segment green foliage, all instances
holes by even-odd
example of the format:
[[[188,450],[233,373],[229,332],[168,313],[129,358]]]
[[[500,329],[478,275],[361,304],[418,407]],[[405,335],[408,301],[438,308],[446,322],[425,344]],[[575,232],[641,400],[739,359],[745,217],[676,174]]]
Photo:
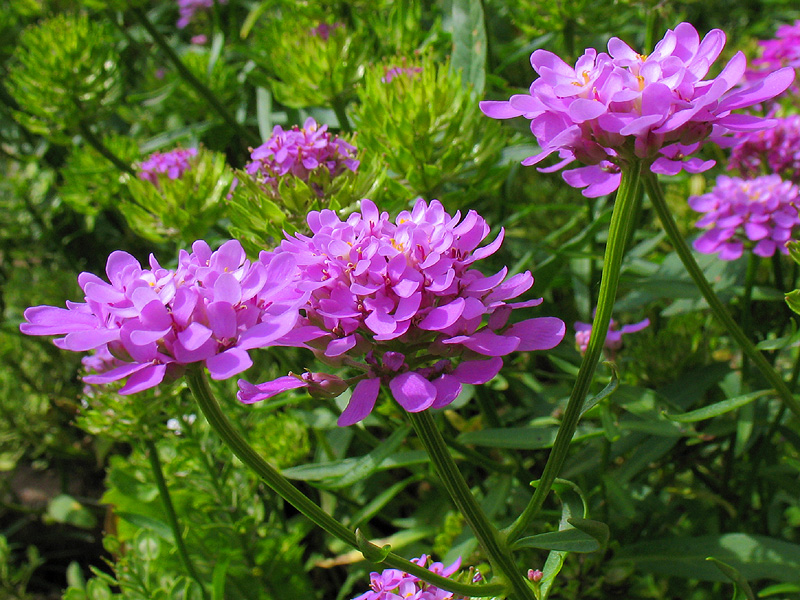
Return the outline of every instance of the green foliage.
[[[429,54],[418,60],[389,59],[371,67],[358,94],[360,103],[353,116],[359,132],[359,144],[366,150],[384,157],[389,169],[389,175],[405,190],[397,194],[407,197],[439,198],[449,206],[465,206],[477,197],[497,190],[506,170],[497,166],[501,151],[507,142],[497,122],[487,119],[479,110],[476,95],[470,86],[462,86],[462,75],[451,70],[448,62],[439,62]],[[399,67],[411,71],[397,74],[389,81],[385,81],[388,70]]]
[[[91,20],[85,15],[73,16],[62,14],[25,29],[9,65],[8,86],[20,108],[15,114],[16,118],[31,131],[58,140],[63,140],[62,133],[73,133],[90,123],[102,118],[111,111],[120,93],[120,76],[117,64],[119,60],[114,47],[115,42],[110,25],[101,21]]]
[[[226,212],[225,196],[229,193],[234,174],[227,165],[224,155],[200,147],[196,156],[189,159],[190,167],[178,179],[172,179],[165,173],[158,173],[158,184],[129,175],[122,175],[122,181],[127,189],[130,200],[121,202],[118,206],[131,228],[142,237],[157,243],[169,240],[178,241],[187,248],[194,241],[205,237]]]
[[[354,97],[354,87],[363,76],[366,64],[370,57],[370,41],[359,31],[353,31],[350,26],[342,23],[335,27],[333,21],[326,24],[333,26],[327,39],[312,33],[313,29],[325,21],[297,12],[293,7],[289,13],[262,17],[259,23],[246,37],[245,42],[248,46],[248,52],[259,68],[249,75],[256,84],[268,86],[280,102],[288,107],[299,108],[312,106],[343,107]]]
[[[93,223],[96,216],[103,210],[114,209],[132,201],[123,181],[123,176],[115,166],[92,146],[84,145],[72,150],[62,170],[63,180],[60,190],[61,197],[70,208],[87,216],[88,223]],[[138,145],[134,139],[126,136],[112,135],[102,139],[103,144],[115,155],[131,166],[140,156]]]
[[[5,536],[0,535],[0,589],[7,600],[33,600],[34,597],[26,592],[27,586],[35,570],[42,565],[43,561],[35,546],[28,546],[26,553],[25,561],[21,564],[16,564],[12,559],[13,550]]]

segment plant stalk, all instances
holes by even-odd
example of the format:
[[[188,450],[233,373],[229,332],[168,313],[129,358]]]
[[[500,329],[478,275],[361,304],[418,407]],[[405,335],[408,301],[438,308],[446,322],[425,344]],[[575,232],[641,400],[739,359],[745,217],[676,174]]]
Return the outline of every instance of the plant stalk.
[[[610,223],[596,310],[592,325],[592,330],[587,350],[584,356],[552,449],[532,498],[522,514],[506,531],[508,543],[512,544],[522,536],[541,508],[566,458],[569,446],[578,424],[581,411],[603,349],[616,296],[625,249],[633,223],[633,218],[642,166],[640,162],[636,161],[623,170],[621,183],[616,196]]]
[[[212,428],[235,455],[256,474],[261,477],[270,488],[315,524],[330,534],[363,553],[365,552],[356,535],[341,523],[329,515],[263,459],[236,430],[223,412],[210,387],[202,366],[196,364],[187,368],[186,379],[198,405]],[[491,583],[480,585],[465,584],[434,574],[427,569],[389,552],[384,556],[375,556],[375,552],[382,554],[382,549],[370,545],[370,557],[364,557],[373,562],[385,564],[413,575],[440,588],[468,597],[488,597],[501,595],[507,591],[506,583]]]
[[[408,417],[431,459],[434,466],[448,493],[476,536],[495,572],[500,574],[512,586],[514,598],[535,600],[534,592],[519,572],[510,553],[508,546],[500,533],[490,522],[472,494],[451,456],[431,414],[427,410],[416,413],[408,413]]]
[[[86,123],[81,122],[79,125],[79,130],[82,136],[86,141],[90,145],[99,153],[113,164],[120,171],[135,177],[135,173],[132,167],[123,161],[117,156],[94,134]]]
[[[171,496],[165,480],[156,445],[152,439],[147,438],[144,443],[155,481],[166,512],[169,525],[174,537],[177,552],[182,563],[188,574],[199,585],[204,600],[208,598],[205,587],[194,566],[189,556]]]
[[[260,145],[261,141],[259,137],[245,128],[234,119],[212,91],[198,79],[194,75],[186,66],[164,37],[149,20],[145,12],[140,7],[132,7],[131,11],[135,18],[145,29],[153,40],[167,56],[173,64],[181,77],[199,93],[225,122],[234,130],[240,138],[255,146]]]
[[[794,396],[782,378],[773,368],[730,315],[713,290],[693,256],[689,247],[683,238],[670,212],[656,175],[648,170],[643,176],[644,186],[669,238],[685,267],[713,312],[737,343],[742,351],[758,369],[790,410],[800,419],[800,402]]]

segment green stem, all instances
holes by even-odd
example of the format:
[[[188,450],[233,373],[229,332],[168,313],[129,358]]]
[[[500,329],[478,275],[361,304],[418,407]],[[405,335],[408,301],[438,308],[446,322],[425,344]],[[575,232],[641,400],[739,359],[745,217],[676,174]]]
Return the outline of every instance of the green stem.
[[[153,440],[147,438],[144,443],[156,484],[166,512],[169,525],[172,531],[179,557],[188,574],[199,585],[203,599],[208,599],[205,587],[196,570],[189,556],[168,487],[165,480],[157,448]]]
[[[144,11],[138,7],[132,7],[131,11],[137,20],[145,29],[153,40],[167,56],[173,64],[181,77],[199,93],[228,125],[237,132],[238,136],[254,145],[258,145],[262,142],[257,135],[246,129],[233,118],[211,89],[210,89],[192,74],[166,40],[150,21]]]
[[[352,127],[346,113],[346,101],[344,101],[340,98],[335,98],[332,102],[332,107],[339,123],[340,129],[344,132],[352,132]]]
[[[553,447],[531,500],[521,515],[507,530],[508,542],[512,543],[521,537],[541,508],[561,469],[580,418],[580,414],[605,342],[618,286],[622,261],[630,230],[633,225],[632,218],[634,211],[642,166],[638,161],[623,170],[621,183],[616,195],[609,230],[601,277],[597,306],[588,347],[584,356]]]
[[[89,126],[82,121],[79,125],[79,129],[82,136],[94,149],[113,164],[118,169],[123,173],[135,176],[135,172],[131,166],[123,161],[118,157],[107,147],[103,143],[91,130]]]
[[[431,414],[427,411],[407,414],[418,436],[422,442],[446,490],[474,533],[484,551],[496,574],[500,574],[513,588],[513,596],[519,600],[527,599],[534,600],[535,596],[532,589],[520,573],[516,566],[505,541],[497,530],[490,522],[474,497],[452,458]]]
[[[682,262],[717,318],[725,327],[744,353],[755,365],[787,406],[796,416],[800,418],[800,403],[793,395],[781,377],[771,366],[730,315],[709,284],[682,236],[670,212],[655,174],[647,170],[643,177],[646,190],[667,234]]]
[[[382,550],[371,545],[366,550],[353,532],[329,515],[264,460],[237,431],[225,415],[210,388],[202,366],[194,365],[187,369],[186,379],[197,403],[211,427],[228,447],[244,464],[265,481],[270,488],[315,524],[330,534],[363,553],[371,550],[368,560],[402,570],[438,587],[468,597],[483,597],[496,596],[505,592],[507,586],[503,583],[492,583],[480,585],[471,585],[458,582],[434,574],[427,569],[404,559],[390,551],[385,557],[374,555]]]
[[[746,269],[744,295],[742,305],[741,323],[743,332],[749,339],[752,334],[751,328],[752,326],[751,309],[752,305],[752,293],[757,271],[758,263],[758,257],[751,252],[748,257],[747,270]],[[747,356],[744,356],[742,362],[742,380],[747,381],[749,373],[749,362]]]

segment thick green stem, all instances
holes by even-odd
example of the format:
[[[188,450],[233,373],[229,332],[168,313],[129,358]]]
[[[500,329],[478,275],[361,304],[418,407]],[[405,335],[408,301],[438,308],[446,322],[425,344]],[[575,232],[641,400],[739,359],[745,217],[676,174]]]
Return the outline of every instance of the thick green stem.
[[[195,365],[187,370],[186,379],[198,405],[212,428],[229,448],[244,464],[265,481],[270,488],[315,524],[330,534],[363,553],[365,549],[353,532],[329,515],[264,460],[237,431],[225,415],[210,388],[204,372],[201,366]],[[440,588],[468,597],[485,597],[502,595],[508,587],[503,583],[492,583],[481,585],[473,585],[461,583],[434,574],[425,568],[406,560],[395,554],[390,552],[383,558],[381,549],[373,546],[366,549],[371,556],[364,556],[373,562],[382,563],[411,574]]]
[[[352,128],[346,113],[346,101],[336,97],[332,102],[332,107],[339,123],[340,129],[344,132],[351,132]]]
[[[237,132],[238,136],[254,145],[258,145],[262,142],[259,137],[239,124],[230,114],[211,89],[210,89],[192,74],[166,40],[150,21],[144,11],[138,7],[132,7],[131,11],[134,16],[145,29],[153,40],[167,56],[173,64],[181,77],[199,93],[228,125]]]
[[[495,572],[505,579],[513,588],[513,597],[519,600],[526,599],[535,600],[534,591],[519,572],[510,553],[508,546],[500,533],[490,522],[475,499],[452,458],[431,414],[427,410],[417,413],[408,413],[409,418],[418,436],[425,447],[438,474],[448,493],[474,533],[485,553]]]
[[[758,265],[758,257],[751,252],[748,257],[747,269],[745,279],[745,286],[742,304],[741,320],[743,333],[749,338],[752,334],[751,328],[752,324],[751,309],[752,311],[752,293],[755,281]],[[744,382],[748,379],[749,371],[749,361],[745,355],[742,362],[742,378]]]
[[[685,267],[709,305],[712,311],[744,353],[759,370],[786,405],[796,416],[800,418],[800,404],[781,377],[772,367],[730,315],[713,290],[693,256],[689,247],[683,238],[670,212],[656,176],[648,170],[643,176],[645,188],[668,236]]]
[[[174,538],[177,552],[182,563],[188,574],[199,585],[203,599],[208,598],[205,587],[194,566],[189,556],[168,487],[165,480],[157,448],[154,442],[148,438],[144,443],[155,481],[167,515],[167,519]]]
[[[118,169],[123,173],[135,176],[135,172],[131,166],[123,161],[118,157],[107,147],[103,143],[91,130],[87,124],[83,122],[79,124],[79,129],[82,136],[94,149],[113,164]]]
[[[635,162],[623,171],[621,183],[617,192],[611,219],[604,259],[597,305],[588,347],[584,356],[553,447],[531,500],[523,512],[507,531],[508,542],[512,543],[522,536],[542,506],[566,458],[569,446],[578,424],[580,414],[605,342],[617,291],[623,257],[630,230],[633,225],[633,217],[640,177],[641,163]]]

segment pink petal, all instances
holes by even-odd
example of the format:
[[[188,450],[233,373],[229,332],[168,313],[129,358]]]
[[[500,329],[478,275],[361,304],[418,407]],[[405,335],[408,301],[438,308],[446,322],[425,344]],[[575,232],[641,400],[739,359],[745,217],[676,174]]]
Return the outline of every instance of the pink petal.
[[[397,376],[390,381],[389,386],[394,397],[403,408],[410,412],[419,412],[430,407],[436,398],[437,391],[434,385],[417,372],[411,371]]]
[[[247,352],[241,348],[233,347],[206,360],[205,364],[212,378],[216,380],[223,380],[242,372],[252,366],[252,361]]]
[[[499,372],[503,365],[503,360],[499,357],[493,357],[487,360],[479,360],[465,361],[458,365],[452,373],[453,377],[457,378],[460,382],[475,385],[479,385],[487,382],[496,376]]]
[[[564,337],[566,329],[563,321],[555,317],[540,317],[530,319],[514,324],[506,331],[505,335],[520,338],[521,342],[517,348],[518,351],[544,350],[551,349],[558,345]]]
[[[341,427],[348,426],[361,421],[368,416],[374,407],[380,388],[380,379],[376,378],[360,380],[353,390],[353,391],[347,406],[340,416],[336,423]]]

